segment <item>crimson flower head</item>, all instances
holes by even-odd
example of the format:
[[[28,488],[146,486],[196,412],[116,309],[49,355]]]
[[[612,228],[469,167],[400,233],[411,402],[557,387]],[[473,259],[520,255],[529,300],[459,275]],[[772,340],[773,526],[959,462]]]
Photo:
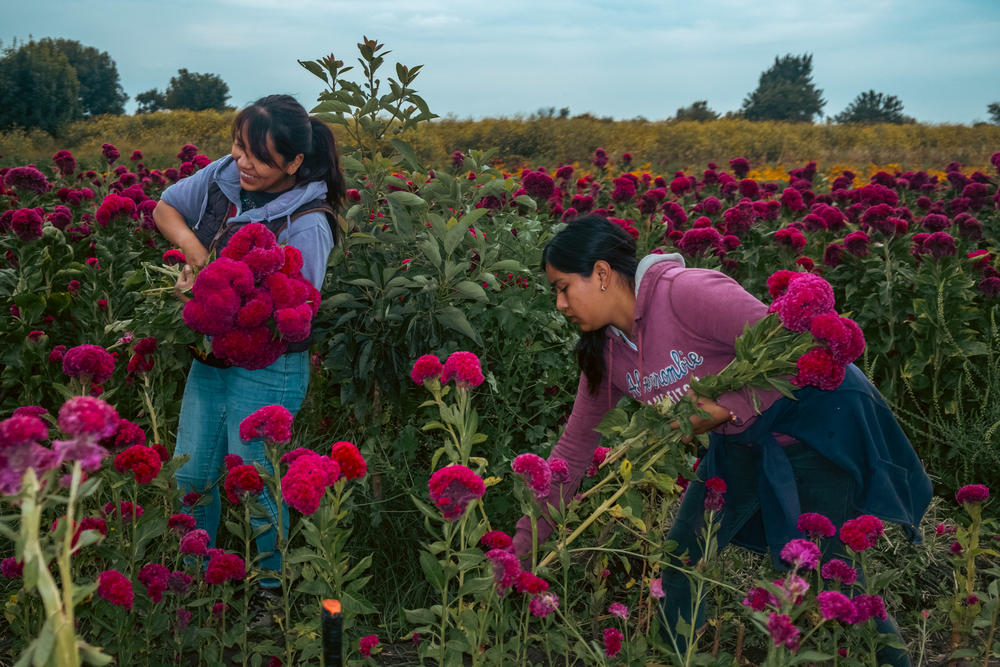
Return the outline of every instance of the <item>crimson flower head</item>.
[[[52,159],[63,176],[68,176],[73,174],[76,168],[76,162],[75,158],[71,152],[67,150],[60,150],[53,155]]]
[[[168,528],[177,534],[182,537],[196,528],[196,520],[192,515],[184,513],[177,513],[168,518]]]
[[[606,657],[615,657],[621,650],[624,637],[620,631],[615,628],[608,627],[603,629],[604,652]]]
[[[224,487],[227,499],[235,505],[248,496],[259,494],[263,487],[263,482],[255,466],[248,464],[240,464],[229,469],[225,478]]]
[[[832,288],[826,280],[816,274],[808,273],[799,273],[789,279],[785,292],[772,303],[768,312],[777,312],[785,327],[792,331],[801,332],[808,331],[813,318],[820,314],[831,312],[834,308],[834,297]]]
[[[844,585],[849,586],[854,584],[858,578],[858,572],[852,567],[845,562],[839,559],[831,559],[822,565],[820,572],[823,579],[830,581],[837,581]]]
[[[412,368],[410,376],[414,383],[420,385],[426,385],[427,382],[440,379],[443,372],[444,368],[437,356],[430,354],[425,354],[417,359]]]
[[[208,554],[208,545],[210,542],[210,537],[207,531],[203,529],[197,529],[189,531],[181,538],[178,551],[182,554],[196,555],[203,556]]]
[[[160,456],[155,449],[142,445],[133,445],[118,454],[114,460],[114,468],[121,473],[132,472],[137,483],[142,485],[150,483],[159,473],[162,465]]]
[[[141,568],[138,574],[137,579],[146,586],[146,591],[153,602],[158,602],[162,601],[163,593],[167,590],[171,575],[171,571],[165,566],[158,563],[149,563]]]
[[[705,510],[710,511],[718,511],[722,509],[725,503],[723,496],[727,489],[727,484],[721,477],[710,477],[705,483],[706,493],[704,503]]]
[[[494,581],[499,595],[503,596],[506,591],[506,589],[514,585],[521,570],[518,558],[512,553],[503,548],[499,548],[488,551],[485,555],[491,562],[494,568]]]
[[[131,198],[119,195],[115,193],[110,193],[104,199],[95,213],[95,217],[98,223],[101,227],[105,227],[112,222],[117,221],[128,221],[137,217],[137,207],[135,201]]]
[[[104,401],[93,397],[82,396],[72,398],[64,403],[60,410],[58,418],[58,424],[61,430],[68,434],[78,436],[90,436],[101,440],[112,435],[116,432],[120,420],[115,409]]]
[[[107,570],[99,573],[97,595],[114,605],[125,607],[127,610],[131,610],[134,599],[134,594],[131,583],[119,570]]]
[[[855,604],[845,595],[837,591],[824,591],[817,594],[817,601],[821,615],[828,620],[836,620],[845,624],[850,624],[855,622],[856,614]]]
[[[982,484],[969,484],[960,488],[956,494],[956,501],[962,505],[979,505],[986,501],[989,497],[989,491],[988,487]]]
[[[310,515],[316,512],[321,501],[329,480],[327,471],[313,459],[320,459],[318,454],[300,456],[293,461],[281,481],[282,496],[286,503],[303,514]]]
[[[747,593],[742,604],[751,608],[757,611],[763,611],[769,605],[777,608],[779,605],[777,598],[765,588],[761,587],[752,587]]]
[[[548,590],[549,584],[543,579],[527,571],[522,571],[518,573],[514,586],[516,591],[523,593],[536,594]]]
[[[185,255],[179,249],[170,249],[165,251],[162,257],[163,263],[170,266],[181,265],[185,264],[187,261]]]
[[[795,525],[799,531],[812,539],[823,537],[831,537],[835,535],[837,531],[830,519],[823,515],[818,513],[807,512],[800,515]]]
[[[533,616],[543,618],[555,611],[558,607],[559,603],[558,596],[554,593],[546,591],[532,597],[529,603],[529,610]]]
[[[355,479],[364,476],[367,471],[367,465],[365,460],[357,448],[353,443],[346,441],[338,441],[332,445],[331,450],[330,458],[338,464],[341,472],[348,480]]]
[[[36,241],[42,237],[43,233],[43,221],[38,209],[19,209],[14,211],[10,218],[10,229],[21,241],[28,242]]]
[[[101,384],[110,378],[114,370],[114,358],[101,346],[89,344],[83,344],[71,348],[65,352],[62,362],[63,371],[67,376],[77,378],[84,384],[90,383]]]
[[[485,492],[485,485],[483,481],[472,469],[460,464],[453,464],[440,469],[431,475],[428,484],[430,498],[441,511],[444,518],[449,521],[455,521],[463,515],[469,503],[481,498]]]
[[[458,351],[450,354],[443,366],[442,373],[442,382],[454,380],[458,386],[466,389],[479,386],[484,380],[479,358],[472,352]]]
[[[101,148],[103,156],[110,166],[112,164],[120,157],[120,153],[115,145],[108,143],[103,143]]]
[[[592,457],[592,461],[586,473],[587,478],[596,476],[599,467],[605,460],[610,449],[599,445],[594,451]]]
[[[769,616],[766,626],[769,633],[774,643],[775,647],[785,646],[794,651],[798,648],[800,630],[792,622],[790,617],[786,614],[779,614],[773,611]]]
[[[236,554],[228,554],[219,549],[212,549],[208,551],[210,557],[208,565],[205,571],[205,582],[214,585],[220,585],[229,579],[242,580],[246,573],[244,560]]]
[[[797,361],[797,375],[790,381],[797,386],[815,386],[823,390],[834,390],[844,381],[846,366],[835,359],[830,349],[825,347],[814,347],[801,356]]]
[[[291,429],[293,422],[293,417],[288,409],[280,405],[269,405],[260,408],[240,422],[239,433],[241,440],[248,441],[258,438],[263,438],[271,444],[285,444],[291,441]]]
[[[856,552],[861,552],[875,545],[879,537],[884,534],[884,528],[881,520],[872,515],[862,515],[857,518],[845,521],[840,530],[840,540]]]
[[[364,637],[359,640],[359,649],[362,656],[366,658],[370,657],[373,648],[380,643],[379,636],[372,634]]]
[[[538,499],[546,498],[549,494],[551,485],[552,477],[550,466],[542,457],[532,453],[524,453],[516,456],[512,463],[512,470],[516,473],[522,475],[525,482]]]
[[[15,557],[11,556],[3,559],[0,563],[0,574],[9,579],[15,579],[23,576],[23,562],[17,561]]]
[[[507,533],[497,530],[486,532],[480,540],[480,544],[489,549],[505,549],[512,545],[512,539]]]
[[[819,562],[820,556],[820,549],[814,542],[802,539],[792,539],[781,550],[780,555],[782,559],[797,568],[812,570],[816,568]]]
[[[730,166],[737,178],[745,178],[749,172],[749,163],[747,159],[743,157],[739,157],[733,158],[729,161]]]

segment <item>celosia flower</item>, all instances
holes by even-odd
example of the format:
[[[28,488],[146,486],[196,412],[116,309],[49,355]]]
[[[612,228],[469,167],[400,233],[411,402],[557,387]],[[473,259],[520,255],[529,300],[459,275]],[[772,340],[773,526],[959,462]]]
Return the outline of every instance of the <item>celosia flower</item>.
[[[449,355],[442,367],[442,382],[448,382],[454,379],[458,386],[466,389],[479,386],[484,380],[480,360],[473,352],[458,351]]]
[[[163,593],[167,590],[171,572],[167,567],[158,563],[151,563],[142,567],[137,576],[138,581],[145,585],[147,594],[154,602],[161,602]]]
[[[549,584],[543,579],[527,571],[522,571],[518,573],[514,586],[517,592],[533,594],[544,592],[549,589]]]
[[[811,539],[815,539],[823,537],[833,537],[837,532],[835,527],[831,521],[823,514],[807,512],[800,515],[796,523],[797,529]]]
[[[110,166],[112,164],[120,157],[120,153],[114,145],[109,143],[103,143],[101,148],[103,156]]]
[[[144,514],[144,509],[140,504],[135,504],[131,501],[121,501],[117,508],[113,503],[109,502],[105,504],[102,511],[103,515],[110,518],[117,513],[119,514],[123,524],[127,525],[134,519],[136,519]]]
[[[799,629],[792,623],[791,619],[788,615],[772,612],[769,616],[766,626],[769,633],[774,643],[775,647],[785,646],[791,650],[797,650],[799,643],[798,637],[800,633]]]
[[[957,556],[961,556],[963,552],[963,547],[959,541],[953,541],[949,549],[949,554]]]
[[[35,469],[37,476],[60,464],[56,453],[40,445],[39,441],[48,439],[48,429],[44,422],[36,416],[26,415],[16,415],[0,422],[0,494],[14,494],[18,492],[24,472],[29,468]]]
[[[196,525],[196,520],[192,515],[184,513],[177,513],[168,518],[168,528],[175,532],[178,536],[182,536],[195,529]]]
[[[339,465],[341,473],[349,480],[358,478],[364,476],[367,470],[367,465],[365,460],[357,448],[353,443],[346,441],[339,441],[332,444],[330,457]]]
[[[751,608],[757,611],[763,611],[769,605],[777,608],[779,604],[776,597],[765,588],[761,587],[752,587],[748,592],[742,602],[742,604]]]
[[[618,602],[614,602],[609,606],[608,611],[610,614],[624,620],[627,620],[629,615],[629,610],[627,606]]]
[[[148,484],[159,474],[162,463],[159,455],[154,449],[141,445],[133,445],[118,454],[114,460],[114,466],[117,471],[123,474],[130,470],[134,475],[135,481],[139,484]]]
[[[662,584],[662,577],[658,577],[649,581],[649,592],[651,598],[658,599],[662,599],[665,595]]]
[[[439,380],[443,371],[443,366],[437,356],[430,354],[425,354],[417,359],[412,368],[410,376],[414,383],[418,385],[425,385],[429,381]]]
[[[281,405],[269,405],[260,408],[240,422],[239,433],[241,440],[248,441],[258,438],[263,438],[271,444],[284,444],[291,441],[291,430],[294,419],[290,411]]]
[[[719,248],[722,240],[722,235],[713,227],[704,227],[687,230],[682,236],[676,243],[678,249],[685,254],[692,257],[697,257],[701,256],[709,250]]]
[[[99,384],[104,382],[110,378],[114,369],[114,358],[101,346],[89,344],[84,344],[68,349],[63,357],[63,371],[67,376],[77,378],[83,383],[94,383]]]
[[[179,551],[182,554],[197,555],[202,556],[207,555],[207,550],[210,539],[208,532],[203,529],[195,529],[185,534],[180,540]]]
[[[951,524],[945,523],[941,523],[936,526],[936,536],[954,535],[957,531],[957,526]]]
[[[884,621],[888,618],[883,599],[880,595],[857,595],[852,600],[855,611],[855,623],[862,623],[872,618],[877,618]]]
[[[179,570],[170,573],[167,583],[167,589],[178,595],[184,596],[188,593],[193,582],[192,578],[184,572]]]
[[[775,272],[768,277],[766,282],[769,293],[772,299],[777,299],[783,296],[787,289],[789,282],[800,276],[800,272],[787,270],[780,270]]]
[[[784,600],[793,604],[798,605],[802,603],[810,587],[809,583],[804,579],[795,574],[791,574],[787,577],[779,579],[771,582],[780,589],[779,593]]]
[[[817,340],[824,343],[829,347],[832,357],[837,363],[844,364],[851,363],[863,353],[865,346],[865,341],[863,333],[859,325],[852,319],[840,316],[834,312],[819,314],[812,320],[810,331]]]
[[[529,195],[538,199],[547,199],[552,196],[555,188],[553,178],[546,173],[539,171],[529,171],[522,177],[522,185]]]
[[[3,559],[0,563],[0,574],[7,578],[11,579],[20,578],[23,574],[23,562],[17,561],[15,557],[11,556]]]
[[[224,488],[227,499],[232,503],[237,504],[248,496],[259,494],[263,488],[263,481],[254,465],[242,464],[229,469],[224,482]]]
[[[825,347],[815,347],[803,354],[797,361],[798,374],[790,381],[795,385],[803,387],[808,386],[815,386],[823,390],[833,390],[840,386],[845,376],[846,369],[845,364],[839,362],[834,358],[830,349]]]
[[[137,445],[144,445],[146,442],[146,435],[142,428],[130,421],[125,419],[119,419],[114,433],[106,438],[101,439],[100,445],[114,451],[121,451],[129,447]]]
[[[845,624],[849,624],[853,623],[856,617],[856,612],[855,607],[850,598],[840,592],[834,591],[824,591],[817,594],[817,601],[820,612],[824,619],[835,620]]]
[[[548,462],[551,475],[551,482],[559,484],[563,484],[569,481],[570,477],[568,467],[568,463],[563,459],[557,457],[549,460]]]
[[[137,209],[135,201],[130,198],[113,193],[109,193],[104,199],[98,208],[95,213],[95,218],[100,226],[105,227],[112,222],[118,220],[128,220],[137,218]]]
[[[212,549],[208,552],[210,557],[208,565],[205,571],[205,581],[210,584],[219,585],[230,579],[241,580],[245,575],[245,562],[239,555],[226,553],[219,549]]]
[[[792,539],[782,549],[780,553],[781,558],[795,567],[810,570],[815,569],[819,563],[820,553],[819,547],[812,541],[800,539]]]
[[[588,468],[586,475],[588,477],[595,477],[600,466],[605,460],[610,449],[599,445],[593,452],[591,464]]]
[[[76,161],[72,153],[67,150],[59,150],[53,155],[52,159],[59,170],[61,175],[66,176],[72,175],[76,168]]]
[[[38,209],[20,209],[14,211],[10,218],[9,226],[11,231],[23,242],[30,242],[35,241],[41,238],[43,233],[43,221]]]
[[[366,658],[370,657],[372,649],[380,643],[378,636],[374,634],[372,634],[361,638],[359,642],[359,649],[362,656]]]
[[[532,597],[529,603],[529,610],[532,615],[539,618],[543,618],[554,612],[558,607],[558,597],[555,593],[547,592],[543,592]]]
[[[516,456],[512,463],[513,471],[521,475],[528,486],[533,492],[536,498],[545,498],[549,495],[551,483],[551,471],[548,463],[538,455],[531,453],[526,453]]]
[[[989,497],[989,490],[987,486],[980,484],[969,484],[960,488],[956,494],[956,500],[959,504],[966,505],[977,505],[986,501]]]
[[[441,511],[444,518],[450,521],[455,521],[463,515],[469,503],[482,497],[485,492],[485,485],[483,481],[476,473],[466,466],[459,464],[453,464],[440,469],[431,475],[428,485],[430,498]]]
[[[488,559],[492,562],[494,569],[494,582],[497,587],[499,595],[503,595],[507,588],[514,585],[521,570],[519,561],[516,556],[505,549],[493,549],[485,554]]]
[[[185,631],[191,622],[191,613],[187,610],[179,607],[176,611],[176,633],[179,634]]]
[[[940,231],[931,234],[924,240],[920,247],[920,252],[924,254],[928,254],[937,259],[956,254],[956,247],[954,238],[946,232]],[[916,240],[916,234],[913,239]]]
[[[227,471],[237,466],[245,464],[243,459],[240,455],[231,453],[225,455],[223,459],[224,466]]]
[[[857,518],[845,521],[840,530],[840,540],[856,552],[861,552],[875,545],[879,537],[884,534],[884,528],[881,521],[873,515],[862,515]]]
[[[119,570],[106,570],[99,574],[97,592],[99,596],[114,605],[125,607],[130,611],[134,600],[134,594],[131,583]]]
[[[512,539],[507,533],[497,530],[486,532],[480,540],[479,543],[488,549],[504,549],[512,545]]]
[[[704,503],[704,507],[706,511],[720,511],[723,507],[725,502],[723,496],[727,489],[726,483],[722,478],[716,477],[712,477],[705,481],[706,493]]]
[[[615,628],[608,627],[603,629],[604,652],[606,657],[615,657],[621,650],[622,646],[623,636],[621,632]]]
[[[312,462],[313,456],[301,456],[292,462],[281,481],[282,495],[286,503],[305,515],[312,515],[318,508],[328,482],[326,470]]]
[[[37,194],[43,194],[51,190],[52,186],[41,172],[33,166],[22,166],[8,169],[3,177],[3,181],[9,188]]]
[[[863,257],[869,254],[870,237],[862,231],[858,230],[850,233],[845,237],[843,244],[846,251],[851,254],[859,257]]]
[[[834,307],[834,297],[831,285],[820,276],[809,273],[801,273],[789,280],[785,293],[774,301],[768,312],[777,312],[784,326],[790,330],[800,332],[808,331],[813,318],[820,314],[831,312]]]

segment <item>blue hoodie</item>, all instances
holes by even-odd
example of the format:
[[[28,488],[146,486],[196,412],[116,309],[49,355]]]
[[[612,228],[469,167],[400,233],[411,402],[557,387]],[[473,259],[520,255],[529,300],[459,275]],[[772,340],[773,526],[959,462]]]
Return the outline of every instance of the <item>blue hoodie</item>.
[[[229,220],[245,223],[267,221],[289,216],[302,205],[317,199],[325,198],[327,190],[326,182],[314,181],[297,185],[260,208],[255,208],[244,211],[240,202],[240,182],[238,169],[232,156],[226,156],[213,162],[189,177],[179,180],[163,191],[160,199],[180,212],[191,229],[197,229],[207,205],[210,185],[214,182],[230,202],[237,206],[237,215]],[[328,258],[333,246],[333,238],[326,215],[317,212],[304,214],[278,234],[277,242],[295,247],[301,252],[303,260],[302,273],[317,289],[321,289],[325,277]]]

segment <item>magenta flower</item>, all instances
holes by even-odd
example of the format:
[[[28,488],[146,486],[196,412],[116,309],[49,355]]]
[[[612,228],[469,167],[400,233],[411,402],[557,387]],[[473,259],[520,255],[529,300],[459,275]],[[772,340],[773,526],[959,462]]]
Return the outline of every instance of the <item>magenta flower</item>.
[[[810,331],[817,341],[825,343],[829,348],[834,361],[841,364],[851,363],[863,353],[865,348],[865,341],[863,333],[860,327],[854,320],[841,316],[834,312],[817,315],[811,322]]]
[[[165,251],[162,257],[162,262],[167,265],[172,266],[187,264],[186,256],[178,249],[170,249]]]
[[[505,549],[512,545],[512,539],[507,533],[497,530],[486,532],[480,540],[479,543],[488,549]]]
[[[17,561],[15,557],[11,556],[3,559],[0,563],[0,574],[7,578],[12,579],[23,577],[23,562]]]
[[[142,445],[133,445],[118,454],[114,460],[114,468],[121,473],[132,472],[137,483],[142,485],[150,483],[159,474],[162,464],[159,454],[153,448]]]
[[[451,353],[442,367],[442,383],[454,380],[458,386],[466,389],[479,386],[484,380],[479,359],[474,353],[462,351]]]
[[[455,521],[463,515],[469,503],[481,498],[485,492],[485,485],[483,481],[476,473],[466,466],[459,464],[453,464],[440,469],[430,476],[428,484],[430,498],[441,511],[444,518],[449,521]]]
[[[593,452],[591,463],[586,473],[586,477],[595,477],[600,466],[605,460],[610,449],[599,445]]]
[[[878,595],[858,595],[852,599],[855,610],[855,623],[862,623],[872,618],[877,618],[881,620],[887,620],[887,613],[885,607],[883,598]]]
[[[263,488],[263,481],[254,465],[243,464],[232,467],[228,471],[224,483],[224,488],[227,499],[233,504],[237,504],[246,498],[260,493]],[[330,460],[318,456],[315,458]]]
[[[73,174],[76,168],[76,162],[75,158],[71,152],[67,150],[59,150],[53,155],[52,159],[62,176],[69,176]]]
[[[285,444],[291,441],[291,430],[294,418],[288,409],[280,405],[268,405],[260,408],[241,421],[239,431],[241,440],[248,441],[258,438],[262,438],[270,444]]]
[[[183,571],[173,571],[168,578],[167,587],[171,592],[182,596],[188,593],[193,582],[193,579]]]
[[[541,171],[529,171],[522,177],[522,185],[529,195],[538,199],[547,199],[552,196],[555,189],[554,181],[551,176]]]
[[[809,330],[813,317],[833,311],[834,305],[834,297],[832,288],[826,280],[816,274],[800,273],[789,281],[785,293],[774,301],[768,312],[777,312],[784,326],[790,330],[800,332]]]
[[[823,515],[818,513],[802,513],[798,519],[796,525],[797,529],[802,533],[813,539],[824,537],[833,537],[837,532],[835,527],[831,521]]]
[[[658,577],[649,581],[650,597],[657,599],[662,599],[665,595],[662,584],[662,577]]]
[[[22,166],[8,169],[3,177],[3,181],[9,188],[37,194],[43,194],[51,190],[52,186],[41,172],[33,166]]]
[[[788,615],[772,612],[769,616],[767,623],[767,629],[774,643],[775,647],[785,646],[794,652],[798,648],[800,631],[792,622]]]
[[[514,584],[516,590],[522,593],[535,594],[543,592],[548,590],[549,586],[548,582],[528,571],[521,571],[518,574]]]
[[[797,568],[811,570],[816,568],[819,562],[820,556],[820,548],[813,542],[808,540],[798,539],[792,539],[781,550],[780,555],[782,559]]]
[[[840,530],[840,540],[856,552],[861,552],[875,545],[879,537],[884,534],[884,528],[882,522],[876,517],[872,515],[862,515],[854,519],[845,521]]]
[[[235,554],[228,554],[219,549],[212,549],[208,551],[210,558],[205,574],[205,581],[210,584],[219,585],[230,579],[235,580],[241,580],[245,575],[245,564],[242,558]]]
[[[621,651],[623,638],[624,638],[621,632],[615,628],[603,628],[604,653],[606,657],[614,657]]]
[[[194,530],[196,526],[196,520],[192,515],[184,513],[177,513],[168,518],[168,528],[176,533],[177,535],[182,536]]]
[[[521,570],[519,561],[515,555],[505,549],[495,549],[488,551],[485,555],[492,563],[494,570],[494,582],[498,590],[498,594],[503,595],[507,588],[514,585]]]
[[[282,496],[286,503],[303,514],[310,515],[316,512],[329,481],[329,472],[315,460],[321,458],[317,453],[312,455],[304,455],[294,460],[281,480]]]
[[[764,587],[752,587],[748,592],[742,602],[742,604],[751,608],[757,611],[763,611],[769,605],[777,608],[779,605],[777,598]]]
[[[56,453],[40,445],[39,441],[48,439],[48,429],[43,421],[36,416],[19,415],[0,421],[0,494],[16,494],[19,490],[24,472],[31,467],[39,475],[56,467],[59,462]]]
[[[171,574],[170,570],[164,565],[157,563],[151,563],[142,567],[137,576],[138,581],[145,585],[147,594],[154,602],[161,602],[163,593],[167,590]]]
[[[856,617],[856,609],[850,598],[840,592],[834,591],[824,591],[817,594],[817,601],[820,612],[823,617],[828,620],[836,620],[842,623],[849,624],[853,623]]]
[[[725,502],[723,496],[727,489],[726,481],[719,477],[711,477],[705,483],[706,493],[704,503],[704,507],[706,511],[720,511],[724,506]]]
[[[989,490],[987,486],[980,484],[970,484],[960,488],[956,494],[956,500],[959,504],[966,505],[979,505],[986,501],[989,497]]]
[[[444,368],[437,356],[430,354],[425,354],[417,359],[412,368],[410,376],[414,383],[418,385],[425,385],[429,381],[440,380]]]
[[[380,643],[379,636],[372,634],[361,638],[359,641],[359,649],[362,656],[366,658],[370,657],[372,649]]]
[[[97,592],[99,596],[114,605],[125,607],[127,610],[131,610],[134,599],[132,584],[119,570],[106,570],[99,574]]]
[[[35,241],[41,238],[43,234],[43,221],[38,209],[20,209],[14,211],[10,218],[10,229],[22,242],[30,242]]]
[[[608,611],[612,616],[615,616],[623,620],[627,620],[629,615],[629,610],[627,606],[618,602],[614,602],[609,606]]]
[[[90,383],[101,384],[110,378],[114,370],[114,359],[102,346],[89,344],[84,344],[68,349],[63,356],[63,371],[67,376],[77,378],[85,385]]]
[[[797,386],[815,386],[823,390],[832,390],[837,388],[843,381],[846,371],[845,364],[839,362],[834,358],[830,349],[825,347],[815,347],[803,354],[797,361],[798,374],[790,381]]]
[[[538,455],[531,453],[526,453],[516,456],[512,463],[512,468],[515,473],[522,475],[525,482],[538,499],[546,498],[549,494],[551,485],[551,470],[548,463]]]
[[[554,612],[558,608],[559,604],[558,596],[554,593],[546,591],[533,596],[529,602],[529,610],[532,615],[539,618],[543,618]]]
[[[207,555],[208,544],[210,543],[210,538],[208,532],[202,529],[195,529],[184,535],[180,540],[179,551],[182,554],[196,555],[203,556]]]
[[[569,481],[570,477],[568,467],[568,463],[563,459],[557,457],[551,459],[548,461],[551,474],[551,482],[559,484],[563,484]]]

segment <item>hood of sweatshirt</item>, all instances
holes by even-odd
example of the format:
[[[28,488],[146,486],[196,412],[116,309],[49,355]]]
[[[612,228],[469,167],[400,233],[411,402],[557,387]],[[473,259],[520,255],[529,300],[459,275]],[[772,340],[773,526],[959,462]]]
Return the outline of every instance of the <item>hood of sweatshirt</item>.
[[[240,222],[261,222],[287,216],[303,205],[314,200],[325,198],[327,190],[326,182],[320,181],[313,181],[293,187],[262,207],[240,211],[232,220]],[[240,182],[238,169],[232,155],[220,160],[213,176],[215,182],[230,201],[240,206]]]

